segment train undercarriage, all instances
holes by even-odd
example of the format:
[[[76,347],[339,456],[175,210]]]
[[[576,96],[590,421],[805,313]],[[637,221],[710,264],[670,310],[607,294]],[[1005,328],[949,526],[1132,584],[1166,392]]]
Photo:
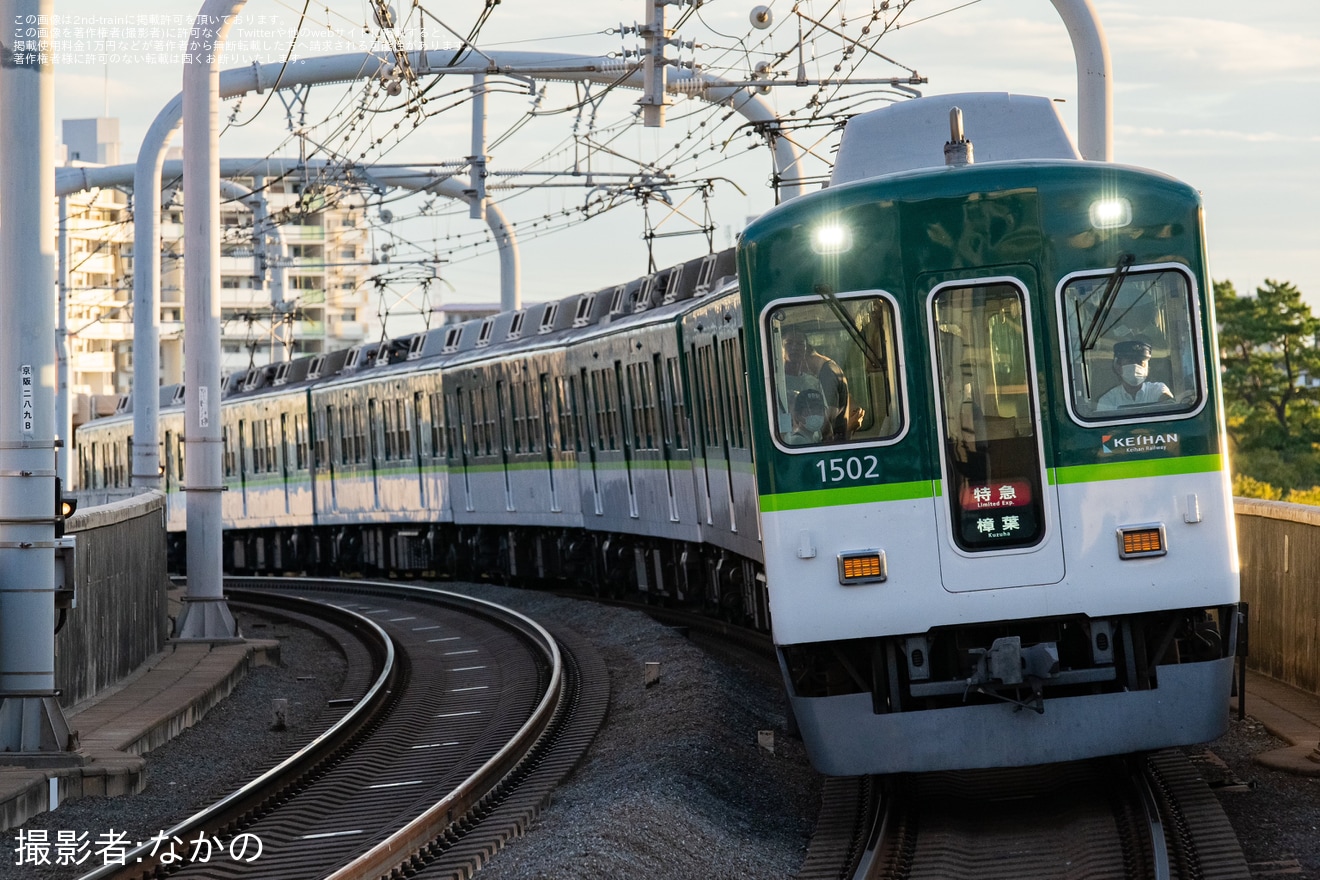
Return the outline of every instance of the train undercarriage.
[[[1218,607],[1164,610],[1109,617],[1073,616],[934,628],[921,634],[786,645],[780,651],[796,697],[826,697],[868,693],[876,715],[1002,702],[1041,713],[1050,698],[1156,690],[1162,667],[1232,658],[1237,643],[1238,605]]]
[[[427,577],[565,587],[613,598],[631,597],[654,603],[686,607],[767,632],[770,625],[765,576],[759,563],[711,545],[581,529],[423,524],[279,528],[225,531],[222,560],[227,573],[241,575],[339,575],[401,579]],[[183,533],[169,535],[170,569],[174,573],[186,574],[186,545]]]

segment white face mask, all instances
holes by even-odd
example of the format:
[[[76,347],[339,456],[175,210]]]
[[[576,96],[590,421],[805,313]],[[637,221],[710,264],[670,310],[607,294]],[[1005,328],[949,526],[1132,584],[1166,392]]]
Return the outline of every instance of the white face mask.
[[[1146,380],[1148,373],[1148,367],[1143,364],[1126,364],[1121,367],[1121,374],[1124,382],[1129,385],[1134,386],[1142,384]]]
[[[822,429],[825,421],[824,416],[809,416],[804,419],[804,426],[810,431],[818,431]]]

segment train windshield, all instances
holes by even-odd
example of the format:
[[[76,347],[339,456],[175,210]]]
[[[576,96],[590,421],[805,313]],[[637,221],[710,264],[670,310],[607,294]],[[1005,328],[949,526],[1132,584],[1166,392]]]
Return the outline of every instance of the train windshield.
[[[954,539],[960,548],[970,551],[994,550],[1034,545],[1044,534],[1043,484],[1023,295],[1015,285],[998,283],[980,286],[946,287],[937,290],[931,301],[942,419],[946,482],[945,493],[950,504]]]
[[[830,444],[879,441],[897,436],[903,428],[899,394],[894,312],[890,299],[877,295],[838,297],[832,295],[778,305],[768,311],[765,329],[772,400],[772,432],[780,446],[795,450]]]
[[[1192,412],[1203,398],[1191,289],[1185,273],[1171,268],[1129,270],[1121,263],[1114,273],[1070,278],[1061,291],[1072,412],[1082,422],[1100,422]]]

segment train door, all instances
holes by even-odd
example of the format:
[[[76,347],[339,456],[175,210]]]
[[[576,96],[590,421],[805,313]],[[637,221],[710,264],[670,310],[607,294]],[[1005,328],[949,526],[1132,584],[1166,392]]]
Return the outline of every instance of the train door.
[[[408,435],[411,439],[408,452],[416,473],[419,493],[419,508],[425,510],[428,506],[428,497],[423,463],[434,454],[433,450],[424,448],[435,437],[428,431],[424,431],[423,413],[424,399],[424,392],[414,392],[408,417],[409,430]],[[438,417],[438,413],[433,411],[429,414],[433,423]]]
[[[238,422],[237,447],[237,474],[239,478],[239,493],[241,505],[241,516],[247,517],[247,502],[246,479],[250,465],[247,438],[247,421],[241,418]]]
[[[675,436],[675,411],[673,397],[673,389],[667,374],[660,353],[655,353],[652,358],[652,371],[654,382],[654,396],[659,418],[658,430],[668,495],[669,517],[671,522],[679,522],[678,508],[672,467],[674,458]]]
[[[457,412],[448,413],[446,417],[450,424],[457,424],[461,432],[460,442],[458,448],[461,459],[461,465],[465,510],[469,512],[474,510],[471,491],[469,467],[469,452],[475,453],[476,433],[473,421],[474,413],[471,389],[465,397],[461,386],[454,391],[453,400]]]
[[[603,515],[603,507],[598,470],[598,451],[600,447],[602,433],[601,416],[603,409],[601,401],[604,391],[597,381],[599,371],[589,373],[584,367],[580,375],[587,421],[587,448],[592,484],[594,514],[598,516]]]
[[[694,343],[690,348],[689,376],[692,380],[694,406],[692,407],[694,460],[698,449],[701,453],[701,463],[699,467],[698,488],[700,497],[704,502],[705,522],[708,526],[714,523],[709,462],[708,458],[711,432],[715,429],[712,423],[709,383],[710,378],[703,368],[698,345]]]
[[[510,473],[510,460],[512,427],[507,423],[511,415],[511,402],[507,381],[499,380],[496,384],[496,406],[494,414],[498,432],[498,447],[501,457],[501,467],[505,489],[506,511],[515,510]]]
[[[552,397],[550,377],[548,373],[540,373],[539,378],[539,388],[541,419],[541,433],[548,477],[550,497],[550,511],[559,513],[562,509],[559,498],[555,469],[555,459],[554,426],[552,408]],[[563,444],[563,438],[560,438],[559,445]]]
[[[342,445],[343,439],[339,433],[337,421],[337,408],[329,404],[325,409],[325,417],[326,437],[325,446],[327,454],[326,459],[330,490],[329,506],[331,511],[337,511],[337,473],[343,470],[335,465],[342,464]]]
[[[941,573],[944,589],[956,592],[1056,583],[1064,577],[1064,563],[1055,490],[1047,476],[1033,340],[1042,334],[1038,315],[1033,314],[1028,280],[1035,275],[1024,268],[1011,276],[966,280],[942,280],[929,286],[927,314],[930,324],[940,481],[934,486],[935,516],[942,538],[939,542]]]
[[[377,398],[372,397],[368,399],[368,418],[365,426],[366,442],[366,457],[370,466],[373,495],[373,509],[379,510],[381,506],[380,499],[380,474],[383,451],[382,433],[384,429],[382,421],[382,407]],[[397,426],[393,424],[393,413],[389,413],[391,434]],[[385,407],[389,408],[390,402],[386,400]]]
[[[173,451],[173,432],[168,430],[164,432],[164,448],[165,452],[164,469],[164,487],[167,494],[173,491],[175,487],[175,474],[173,466],[172,449]]]
[[[714,508],[718,500],[726,515],[717,526],[736,533],[737,525],[733,502],[733,489],[729,442],[730,425],[727,420],[726,399],[727,390],[721,374],[721,362],[717,350],[717,339],[713,336],[707,344],[692,347],[696,380],[694,387],[699,390],[702,403],[699,408],[702,414],[705,481],[708,523],[715,524]]]
[[[629,516],[634,519],[639,518],[639,513],[633,469],[634,448],[637,442],[639,426],[635,424],[632,395],[634,391],[630,383],[625,380],[622,362],[618,360],[614,362],[613,379],[613,390],[617,392],[617,410],[622,436],[622,448],[628,497]]]
[[[290,474],[295,462],[295,456],[290,454],[291,444],[297,440],[289,429],[289,413],[285,412],[280,414],[279,420],[280,428],[280,442],[279,440],[281,483],[283,488],[284,504],[284,511],[287,515],[290,511]]]

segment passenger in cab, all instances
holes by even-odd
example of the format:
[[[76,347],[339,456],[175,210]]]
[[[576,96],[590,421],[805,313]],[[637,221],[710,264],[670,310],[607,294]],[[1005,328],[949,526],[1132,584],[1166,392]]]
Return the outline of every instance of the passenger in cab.
[[[1171,401],[1175,398],[1168,386],[1161,382],[1147,380],[1152,349],[1150,344],[1143,340],[1127,340],[1114,345],[1113,370],[1120,380],[1119,384],[1101,396],[1096,405],[1097,412],[1112,412],[1128,407]]]
[[[791,330],[783,335],[785,374],[789,391],[802,391],[812,386],[818,387],[826,406],[826,425],[820,437],[826,441],[840,441],[847,438],[849,429],[850,398],[847,377],[835,361],[816,351],[801,331]]]
[[[826,406],[824,396],[815,388],[808,388],[796,393],[792,410],[792,430],[787,443],[793,446],[807,445],[821,442],[826,423]]]

